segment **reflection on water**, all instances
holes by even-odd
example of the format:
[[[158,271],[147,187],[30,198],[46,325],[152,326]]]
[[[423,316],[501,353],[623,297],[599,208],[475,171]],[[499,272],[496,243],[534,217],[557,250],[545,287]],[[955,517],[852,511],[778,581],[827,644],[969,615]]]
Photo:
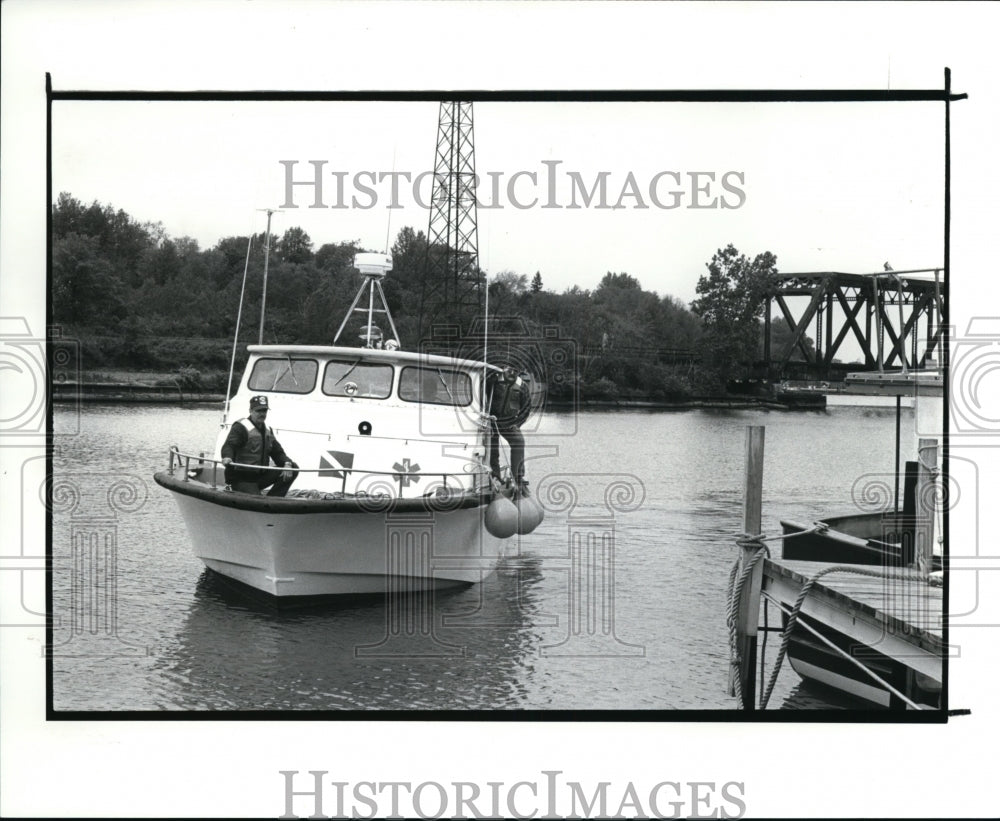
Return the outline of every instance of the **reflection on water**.
[[[530,619],[538,604],[530,591],[540,572],[535,562],[521,562],[516,569],[504,568],[480,585],[422,594],[409,594],[389,601],[377,596],[345,604],[328,604],[282,612],[254,600],[209,571],[202,573],[194,592],[194,601],[177,633],[177,649],[155,665],[178,692],[198,693],[200,709],[284,710],[289,709],[490,709],[523,707],[526,694],[521,682],[530,666],[533,645]]]
[[[263,604],[206,570],[193,556],[173,499],[150,479],[164,465],[169,444],[209,450],[219,414],[215,409],[94,406],[83,408],[79,435],[59,437],[74,422],[56,412],[55,480],[48,490],[53,509],[54,705],[57,710],[506,710],[514,709],[609,710],[734,709],[736,701],[726,695],[728,648],[724,614],[725,591],[742,517],[743,436],[747,424],[766,424],[764,531],[777,531],[779,517],[806,521],[850,510],[850,490],[856,478],[874,470],[892,470],[894,415],[850,407],[823,415],[747,411],[582,413],[571,425],[565,415],[544,420],[537,438],[554,457],[529,459],[529,476],[550,513],[536,532],[513,547],[498,571],[480,584],[392,600],[376,597],[290,611]],[[783,669],[770,706],[794,709],[852,705],[833,694],[811,688]],[[766,653],[772,658],[779,639],[773,633]],[[546,482],[562,489],[545,497]]]

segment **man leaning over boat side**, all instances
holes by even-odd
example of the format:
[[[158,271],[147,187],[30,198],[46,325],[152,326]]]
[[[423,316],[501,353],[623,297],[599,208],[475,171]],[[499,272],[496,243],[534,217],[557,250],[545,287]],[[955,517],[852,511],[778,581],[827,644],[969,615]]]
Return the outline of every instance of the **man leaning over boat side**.
[[[494,419],[491,435],[490,454],[491,471],[495,478],[500,479],[500,459],[499,436],[503,436],[510,446],[511,474],[519,493],[527,493],[527,483],[524,477],[524,455],[525,443],[520,428],[529,415],[531,408],[530,394],[525,380],[518,376],[514,369],[508,366],[504,368],[501,375],[490,375],[490,412]]]
[[[225,481],[234,491],[259,495],[262,490],[269,488],[268,496],[284,497],[296,478],[298,465],[289,458],[276,438],[272,428],[266,425],[269,403],[266,396],[253,396],[250,401],[250,417],[234,423],[221,450],[222,462],[225,466]],[[232,467],[230,463],[268,467],[271,460],[286,469],[281,471],[271,470],[255,470]]]

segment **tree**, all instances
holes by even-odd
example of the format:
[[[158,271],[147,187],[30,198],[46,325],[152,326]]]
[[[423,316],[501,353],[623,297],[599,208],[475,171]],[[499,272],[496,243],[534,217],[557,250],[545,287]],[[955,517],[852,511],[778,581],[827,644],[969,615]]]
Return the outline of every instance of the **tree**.
[[[234,333],[238,305],[243,298],[240,341],[254,341],[258,333],[264,262],[264,235],[223,238],[205,251],[190,237],[171,238],[160,223],[140,223],[123,211],[98,202],[84,204],[63,192],[52,207],[52,308],[55,321],[69,324],[101,362],[128,367],[175,367],[179,362],[225,368],[230,342],[215,342]],[[545,290],[540,271],[531,276],[507,270],[488,278],[491,335],[501,317],[512,318],[533,337],[562,340],[566,346],[565,365],[549,374],[549,395],[570,398],[577,392],[626,398],[684,397],[692,391],[691,381],[710,368],[713,379],[724,378],[760,353],[763,282],[774,267],[774,255],[764,254],[750,262],[730,246],[716,254],[698,285],[698,298],[691,304],[647,290],[629,273],[608,271],[592,291],[575,286],[561,293]],[[312,239],[297,226],[272,239],[264,338],[292,343],[330,343],[363,281],[353,263],[360,241],[327,242],[314,251]],[[404,226],[392,247],[394,267],[382,284],[403,348],[419,347],[420,321],[429,249],[426,234]],[[339,341],[356,344],[361,318],[353,314]],[[777,347],[791,333],[775,319],[771,342]],[[455,321],[465,327],[473,317],[461,315]],[[470,274],[484,279],[485,275],[477,268]]]
[[[83,219],[86,208],[79,201],[66,192],[61,192],[58,197],[52,213],[52,226],[53,238],[57,239],[72,233],[80,234],[82,231]]]
[[[354,255],[360,251],[359,241],[355,240],[351,242],[331,243],[324,244],[315,254],[315,263],[320,269],[335,275],[344,275],[352,270]]]
[[[70,233],[53,242],[52,295],[53,316],[56,321],[82,325],[100,325],[115,324],[126,316],[127,312],[121,296],[121,285],[112,274],[110,265],[100,252],[97,238]]]
[[[528,291],[528,283],[527,276],[510,271],[502,271],[492,277],[489,287],[490,311],[491,315],[497,317],[518,312],[518,306],[524,296]]]
[[[73,234],[92,238],[96,244],[96,252],[107,262],[111,274],[122,282],[134,286],[141,285],[143,259],[158,243],[164,236],[161,226],[148,223],[140,224],[121,209],[116,211],[111,205],[102,205],[96,201],[86,206],[66,192],[61,192],[52,210],[52,226],[53,242]]]
[[[681,299],[668,295],[661,298],[653,333],[660,345],[666,348],[691,350],[699,347],[703,324]]]
[[[159,247],[151,250],[148,255],[146,263],[146,271],[158,285],[162,285],[171,280],[175,277],[180,266],[180,254],[174,240],[166,239]]]
[[[248,247],[250,238],[246,236],[232,236],[219,239],[212,253],[219,259],[213,267],[214,274],[213,279],[218,290],[224,289],[230,282],[234,281],[241,283],[248,256]]]
[[[764,299],[770,278],[777,273],[775,255],[769,252],[760,253],[751,261],[731,244],[724,249],[718,250],[707,265],[709,274],[700,276],[695,292],[700,295],[691,305],[692,311],[702,319],[704,361],[718,387],[724,387],[728,380],[740,374],[746,365],[754,360],[758,349],[760,330],[759,321],[764,308]]]
[[[407,348],[419,344],[419,307],[421,303],[423,280],[427,255],[427,239],[424,233],[406,225],[400,230],[392,247],[393,269],[382,284],[402,345]]]
[[[410,288],[417,287],[421,284],[427,250],[427,239],[423,231],[414,231],[413,227],[406,226],[400,230],[391,250],[393,261],[392,279]]]
[[[296,226],[287,229],[277,244],[277,252],[280,259],[286,262],[295,263],[307,263],[313,258],[312,245],[312,240],[304,230]]]
[[[771,333],[770,338],[771,356],[774,360],[779,357],[793,337],[794,333],[783,317],[773,317],[771,324]],[[803,343],[810,356],[815,355],[815,342],[810,336],[804,334],[802,338]],[[807,361],[797,345],[792,352],[791,361]],[[763,333],[760,342],[760,351],[763,352]]]
[[[609,289],[621,289],[641,291],[642,290],[640,282],[634,277],[625,272],[615,273],[608,271],[602,279],[599,285],[596,293]]]

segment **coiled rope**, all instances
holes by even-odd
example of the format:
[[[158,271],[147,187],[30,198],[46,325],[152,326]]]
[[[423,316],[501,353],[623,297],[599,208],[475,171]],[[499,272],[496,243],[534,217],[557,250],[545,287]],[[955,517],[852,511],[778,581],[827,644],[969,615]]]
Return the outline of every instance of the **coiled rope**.
[[[742,659],[737,632],[737,616],[742,591],[756,564],[763,558],[771,556],[765,541],[780,541],[827,530],[828,524],[817,522],[811,528],[787,534],[767,536],[760,534],[753,537],[743,533],[735,540],[741,551],[730,572],[728,587],[727,623],[729,630],[730,654],[730,666],[738,683]],[[870,569],[847,565],[832,565],[818,571],[804,583],[791,610],[787,610],[775,601],[788,617],[782,636],[781,644],[766,687],[761,692],[759,703],[761,709],[766,709],[786,654],[791,635],[798,623],[802,606],[816,582],[824,576],[837,572],[883,579],[930,582],[929,574],[917,571]],[[915,709],[924,709],[886,682],[872,671],[821,635],[803,621],[801,626],[811,632],[840,654],[859,667],[869,676]],[[745,707],[740,686],[735,688],[738,707]],[[748,560],[743,559],[747,550],[759,544],[759,547]]]
[[[745,564],[737,581],[737,575],[743,562],[742,556],[737,559],[730,572],[728,587],[727,623],[729,631],[730,657],[730,663],[733,679],[737,682],[735,693],[739,708],[743,709],[742,689],[739,685],[739,676],[742,660],[737,632],[737,615],[743,588],[758,561],[762,558],[770,555],[768,548],[762,545]]]
[[[764,542],[771,540],[777,541],[825,530],[828,526],[824,523],[817,523],[809,529],[788,534],[767,536],[762,533],[752,537],[745,533],[737,537],[736,542],[742,551],[731,568],[728,584],[727,624],[729,631],[730,655],[730,663],[735,681],[739,682],[739,672],[742,661],[737,631],[738,611],[743,589],[755,566],[761,559],[770,557],[770,551]],[[741,710],[745,706],[742,699],[741,687],[736,686],[735,691],[738,704]],[[745,550],[760,545],[749,560],[744,560]]]

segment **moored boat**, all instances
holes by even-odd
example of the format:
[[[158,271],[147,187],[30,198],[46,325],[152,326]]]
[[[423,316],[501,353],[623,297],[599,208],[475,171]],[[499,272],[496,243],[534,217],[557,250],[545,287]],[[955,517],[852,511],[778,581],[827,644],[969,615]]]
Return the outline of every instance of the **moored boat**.
[[[266,420],[269,434],[294,462],[273,466],[223,458],[233,427],[250,425],[227,407],[212,458],[171,449],[168,470],[155,474],[155,481],[172,493],[187,527],[194,552],[210,570],[278,599],[423,590],[478,582],[493,571],[511,537],[528,533],[541,521],[542,511],[510,468],[491,470],[490,447],[505,447],[492,433],[497,421],[490,415],[490,389],[503,370],[484,362],[401,350],[379,282],[391,267],[391,259],[379,254],[358,254],[354,262],[366,279],[341,327],[342,331],[367,287],[369,295],[361,346],[250,345],[247,367],[231,402],[232,410],[262,405],[274,415]],[[232,476],[249,472],[261,477],[292,476],[292,488],[286,495],[236,491]],[[375,313],[385,314],[394,336],[383,340],[373,321]],[[376,309],[376,293],[384,306]]]
[[[765,561],[762,593],[780,608],[785,631],[794,617],[785,648],[790,665],[802,678],[836,689],[875,707],[941,709],[944,655],[942,631],[942,547],[937,464],[937,443],[941,435],[943,384],[941,373],[932,369],[907,373],[859,374],[847,379],[865,393],[881,386],[888,395],[912,397],[915,410],[915,458],[895,473],[896,492],[877,474],[872,496],[882,500],[881,511],[822,517],[812,525],[784,520],[781,558]],[[869,491],[863,486],[854,489],[862,501]]]

